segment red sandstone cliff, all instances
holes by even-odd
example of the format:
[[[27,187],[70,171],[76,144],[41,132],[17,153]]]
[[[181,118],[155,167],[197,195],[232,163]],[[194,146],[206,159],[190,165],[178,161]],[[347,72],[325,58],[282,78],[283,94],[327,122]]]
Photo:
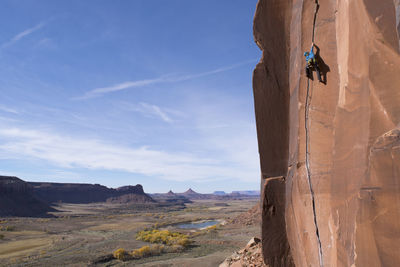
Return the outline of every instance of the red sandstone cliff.
[[[254,21],[254,33],[255,41],[263,52],[262,59],[254,71],[253,82],[256,118],[263,186],[263,251],[265,262],[272,266],[400,266],[400,87],[399,12],[399,0],[320,0],[315,25],[315,43],[320,49],[321,64],[327,79],[326,84],[320,83],[315,79],[308,84],[304,72],[303,52],[310,49],[312,38],[315,0],[259,0]]]

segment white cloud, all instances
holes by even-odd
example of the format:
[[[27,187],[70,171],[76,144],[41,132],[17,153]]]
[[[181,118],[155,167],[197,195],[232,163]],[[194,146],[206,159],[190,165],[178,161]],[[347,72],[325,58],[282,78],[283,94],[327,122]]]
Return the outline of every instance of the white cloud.
[[[12,38],[7,42],[1,45],[1,48],[4,48],[12,45],[20,40],[25,37],[33,33],[42,28],[45,24],[42,22],[33,27],[25,30],[19,33]]]
[[[87,99],[101,96],[105,94],[115,92],[132,88],[140,87],[154,84],[165,83],[172,83],[190,80],[192,79],[199,78],[219,73],[231,70],[250,63],[256,62],[258,60],[250,60],[227,66],[223,67],[210,71],[201,73],[185,75],[180,76],[172,75],[171,74],[152,79],[141,80],[133,81],[129,81],[117,84],[107,87],[96,88],[87,92],[82,96],[73,99],[80,100]]]
[[[27,159],[31,158],[44,160],[64,168],[79,168],[111,170],[118,170],[171,180],[180,181],[201,181],[225,179],[240,180],[258,179],[257,171],[238,162],[223,161],[219,159],[199,157],[193,154],[161,151],[155,150],[145,147],[131,148],[107,143],[99,140],[67,137],[42,131],[29,130],[18,128],[11,128],[7,129],[0,129],[0,158]]]
[[[100,96],[104,94],[123,90],[130,88],[138,87],[143,86],[149,85],[162,82],[165,82],[164,78],[159,78],[146,80],[132,81],[125,82],[107,87],[97,88],[90,91],[84,94],[83,96],[74,98],[78,100],[82,99],[86,99],[95,97]]]

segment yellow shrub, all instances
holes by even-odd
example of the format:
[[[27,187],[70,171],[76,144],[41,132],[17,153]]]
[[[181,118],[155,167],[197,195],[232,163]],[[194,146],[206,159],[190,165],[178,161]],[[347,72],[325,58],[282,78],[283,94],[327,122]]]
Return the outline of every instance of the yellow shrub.
[[[217,229],[217,225],[212,225],[214,226],[210,226],[205,229],[209,230],[216,230]]]
[[[150,248],[150,251],[151,255],[159,255],[164,252],[164,247],[165,249],[164,245],[154,244],[156,245],[152,245]]]
[[[144,246],[138,249],[133,250],[131,254],[131,256],[138,259],[141,258],[153,255],[158,255],[162,253],[163,247],[161,249],[161,246],[157,245],[151,247],[147,246]]]
[[[115,258],[119,260],[127,260],[129,256],[129,255],[124,249],[120,248],[115,251],[114,252],[113,254],[114,258]]]
[[[143,247],[139,249],[140,253],[144,256],[146,256],[150,255],[150,247],[148,246],[143,246]]]
[[[171,232],[167,230],[161,230],[153,229],[155,230],[142,231],[138,233],[137,234],[136,238],[137,240],[141,240],[146,242],[163,244],[168,245],[177,245],[186,246],[190,244],[190,241],[188,236],[184,234],[177,232]]]
[[[189,239],[187,238],[180,238],[177,243],[179,245],[184,246],[182,247],[187,247],[190,243]]]
[[[132,251],[131,255],[133,258],[137,258],[138,259],[143,257],[143,254],[142,256],[139,250],[139,249],[136,249]]]

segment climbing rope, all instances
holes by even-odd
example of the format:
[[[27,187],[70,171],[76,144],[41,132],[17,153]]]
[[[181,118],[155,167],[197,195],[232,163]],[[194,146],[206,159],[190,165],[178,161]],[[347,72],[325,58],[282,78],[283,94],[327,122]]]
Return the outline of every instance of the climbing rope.
[[[309,159],[309,129],[308,125],[309,113],[309,108],[311,99],[310,98],[310,79],[307,78],[307,90],[306,94],[305,113],[305,122],[306,144],[306,163],[307,175],[312,202],[312,206],[314,218],[314,222],[315,226],[319,252],[319,257],[320,267],[324,267],[323,266],[322,247],[318,225],[316,213],[316,209],[314,192],[311,179],[311,175]],[[313,23],[312,34],[312,43],[314,43],[315,33],[315,28],[317,15],[319,8],[319,4],[318,0],[315,0],[315,7]]]

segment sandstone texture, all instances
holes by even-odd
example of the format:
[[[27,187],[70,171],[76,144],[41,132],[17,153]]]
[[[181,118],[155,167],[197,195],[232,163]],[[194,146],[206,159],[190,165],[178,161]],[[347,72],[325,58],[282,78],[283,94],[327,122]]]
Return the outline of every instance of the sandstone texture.
[[[254,37],[263,54],[253,73],[253,87],[262,179],[262,239],[265,264],[275,266],[400,266],[400,83],[399,0],[320,0],[313,26],[316,4],[316,0],[259,0],[254,20]],[[314,43],[319,47],[318,59],[325,83],[307,79],[304,72],[305,63],[303,53],[310,49],[314,31]]]

